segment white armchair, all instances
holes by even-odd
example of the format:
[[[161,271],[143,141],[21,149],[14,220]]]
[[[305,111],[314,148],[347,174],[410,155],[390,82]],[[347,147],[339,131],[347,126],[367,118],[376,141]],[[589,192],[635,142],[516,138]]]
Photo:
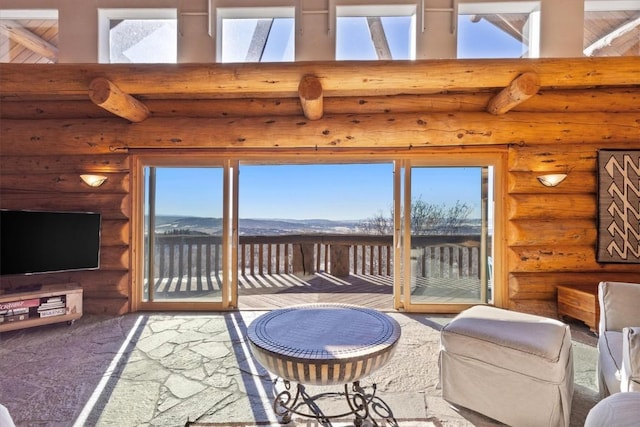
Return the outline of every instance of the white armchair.
[[[640,283],[608,282],[600,282],[598,291],[600,314],[598,345],[598,380],[601,397],[620,392],[640,391]]]

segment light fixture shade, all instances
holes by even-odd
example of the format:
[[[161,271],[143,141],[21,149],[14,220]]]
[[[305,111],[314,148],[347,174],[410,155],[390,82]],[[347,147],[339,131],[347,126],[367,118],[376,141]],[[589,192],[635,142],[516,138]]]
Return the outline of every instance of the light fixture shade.
[[[550,187],[554,187],[561,183],[567,176],[567,174],[545,174],[547,175],[542,175],[537,177],[540,183],[541,183],[545,186]]]
[[[100,186],[106,181],[107,177],[102,175],[85,174],[81,174],[83,175],[80,175],[81,179],[88,185],[92,187],[98,187]]]

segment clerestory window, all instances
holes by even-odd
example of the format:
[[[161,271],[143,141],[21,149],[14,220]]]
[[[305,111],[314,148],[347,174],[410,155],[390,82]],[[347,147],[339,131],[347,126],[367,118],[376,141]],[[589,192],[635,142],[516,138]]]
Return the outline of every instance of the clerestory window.
[[[177,13],[175,9],[99,9],[99,59],[101,63],[177,63]]]
[[[217,18],[216,33],[218,62],[233,62],[237,63],[250,62],[289,62],[295,60],[294,7],[267,7],[265,8],[220,8],[216,10]]]
[[[584,56],[640,56],[640,1],[601,1],[585,1],[584,23]]]
[[[539,57],[540,23],[540,5],[538,1],[527,2],[460,3],[458,7],[457,36],[457,58],[534,58]]]
[[[5,63],[58,63],[58,10],[0,10],[0,62]]]
[[[336,6],[336,60],[402,60],[415,59],[416,53],[415,41],[416,13],[415,5],[397,5],[393,6]]]

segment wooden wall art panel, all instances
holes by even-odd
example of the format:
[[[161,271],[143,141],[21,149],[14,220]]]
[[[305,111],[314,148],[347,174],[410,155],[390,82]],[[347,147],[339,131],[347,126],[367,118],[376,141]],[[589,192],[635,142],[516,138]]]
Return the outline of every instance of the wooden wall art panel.
[[[621,150],[599,150],[598,155],[598,240],[597,261],[605,263],[640,263],[640,150],[629,151]]]

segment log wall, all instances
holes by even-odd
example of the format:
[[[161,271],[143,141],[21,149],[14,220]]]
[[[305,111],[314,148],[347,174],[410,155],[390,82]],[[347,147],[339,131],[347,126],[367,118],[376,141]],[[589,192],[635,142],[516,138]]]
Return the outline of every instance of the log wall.
[[[603,280],[640,282],[640,264],[601,264],[596,262],[597,228],[597,151],[601,148],[637,149],[640,143],[631,143],[612,142],[607,144],[586,143],[566,145],[513,147],[509,149],[507,215],[508,308],[546,315],[556,315],[556,285],[578,285],[595,284]],[[544,187],[538,183],[536,176],[547,173],[562,173],[568,170],[570,174],[558,187]]]
[[[555,287],[561,284],[595,284],[602,280],[640,281],[640,264],[600,264],[596,262],[597,220],[596,162],[598,149],[638,149],[640,145],[640,60],[634,58],[438,61],[274,64],[106,65],[102,64],[26,67],[21,64],[0,64],[0,208],[80,210],[102,211],[104,220],[100,270],[0,279],[0,287],[32,283],[79,282],[84,287],[87,313],[122,313],[131,310],[131,246],[132,226],[131,171],[135,152],[158,152],[187,157],[216,154],[234,158],[265,159],[275,162],[388,160],[433,154],[456,157],[508,150],[504,194],[505,241],[495,280],[504,297],[499,303],[512,309],[552,316],[556,314]],[[124,94],[144,102],[151,116],[135,124],[88,101],[89,84],[97,77],[109,78]],[[486,104],[523,72],[537,72],[541,89],[529,99],[489,115]],[[306,119],[298,97],[299,80],[305,75],[318,75],[324,91],[322,119]],[[539,174],[568,172],[568,178],[556,188],[543,187],[536,178]],[[103,186],[95,190],[80,182],[80,173],[103,173],[110,177]]]
[[[509,148],[506,210],[507,306],[514,310],[556,316],[555,289],[560,284],[587,284],[605,280],[640,281],[640,264],[597,264],[595,255],[597,234],[596,158],[598,148],[638,148],[636,143],[622,142],[603,144],[590,143],[580,144],[513,146]],[[130,309],[130,244],[131,240],[130,155],[120,153],[71,155],[62,147],[63,154],[54,155],[55,149],[46,150],[48,155],[40,155],[37,148],[26,150],[4,143],[0,177],[1,207],[13,209],[47,209],[100,211],[103,215],[101,268],[97,271],[59,273],[25,277],[3,278],[3,286],[17,286],[21,284],[75,282],[81,283],[84,289],[86,313],[125,313]],[[570,176],[558,187],[543,187],[535,178],[542,173],[562,172],[568,170]],[[98,189],[89,188],[79,178],[79,173],[101,173],[108,176],[106,183]],[[461,155],[461,151],[448,151],[451,156]]]
[[[121,314],[130,311],[130,249],[131,233],[130,226],[131,206],[130,193],[129,156],[121,154],[101,155],[39,155],[38,150],[18,151],[12,156],[12,149],[3,144],[0,160],[0,179],[1,209],[25,209],[89,211],[102,213],[100,260],[100,270],[65,272],[27,276],[4,276],[1,283],[4,288],[35,284],[80,283],[84,294],[84,312],[91,313]],[[107,181],[97,190],[86,185],[80,178],[80,173],[98,173],[108,176]]]

